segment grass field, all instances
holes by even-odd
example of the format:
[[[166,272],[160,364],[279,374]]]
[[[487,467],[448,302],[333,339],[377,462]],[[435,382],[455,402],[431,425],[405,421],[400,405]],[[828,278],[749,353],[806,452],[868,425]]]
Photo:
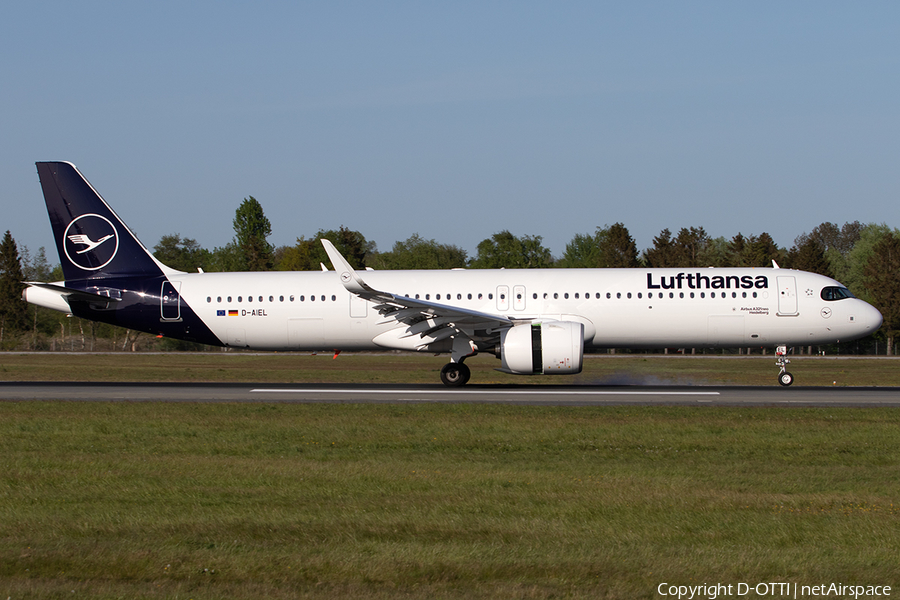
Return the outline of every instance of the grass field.
[[[900,586],[900,414],[893,409],[824,409],[672,407],[553,407],[456,404],[355,405],[0,402],[0,597],[21,598],[620,598],[655,598],[658,585],[751,582],[835,583]],[[309,381],[334,379],[410,381],[423,369],[429,382],[444,359],[405,357],[193,356],[88,357],[1,355],[2,379],[222,380]],[[732,381],[743,364],[774,381],[772,359],[604,358],[588,360],[598,380],[610,377],[703,382]],[[889,382],[893,361],[826,361],[809,358],[794,373],[810,377],[824,364],[826,373],[866,371]],[[488,370],[475,376],[492,382],[501,375]]]
[[[329,354],[253,354],[220,352],[207,354],[187,353],[150,354],[143,353],[75,354],[0,353],[0,381],[186,381],[297,383],[439,383],[440,368],[448,361],[446,356],[400,354],[341,354],[336,360]],[[472,384],[590,384],[767,385],[777,386],[775,356],[587,355],[583,373],[572,376],[515,376],[496,372],[501,362],[489,355],[479,355],[465,361],[472,369]],[[795,385],[832,386],[900,386],[900,360],[892,358],[875,358],[795,356],[789,368],[795,376]]]
[[[774,581],[900,585],[900,486],[897,412],[887,409],[586,408],[520,407],[485,405],[262,405],[43,403],[0,403],[0,595],[19,598],[125,598],[419,598],[518,597],[651,598],[660,583]]]

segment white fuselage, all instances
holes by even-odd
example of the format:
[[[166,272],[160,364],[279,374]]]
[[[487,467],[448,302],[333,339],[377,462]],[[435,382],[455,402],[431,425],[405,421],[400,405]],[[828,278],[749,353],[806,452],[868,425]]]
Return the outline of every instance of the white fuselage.
[[[749,347],[832,343],[858,338],[874,332],[881,324],[881,314],[867,303],[850,297],[830,302],[822,298],[822,288],[843,287],[837,282],[824,276],[786,269],[681,269],[586,269],[403,271],[364,271],[365,280],[373,288],[427,301],[515,319],[570,321],[583,323],[585,346],[619,348],[706,347]],[[407,329],[404,325],[380,316],[370,303],[347,291],[335,272],[193,273],[168,276],[180,295],[225,345],[270,350],[361,350],[386,348],[415,349],[417,341],[391,332]]]

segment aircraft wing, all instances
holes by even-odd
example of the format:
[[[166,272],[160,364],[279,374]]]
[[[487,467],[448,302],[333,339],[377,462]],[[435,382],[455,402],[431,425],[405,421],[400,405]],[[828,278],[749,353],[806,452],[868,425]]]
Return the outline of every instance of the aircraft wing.
[[[394,338],[398,340],[418,337],[417,343],[411,343],[411,348],[420,348],[446,338],[463,336],[476,343],[498,340],[500,330],[515,326],[515,319],[451,305],[417,299],[384,291],[375,290],[360,277],[329,240],[321,239],[326,251],[345,288],[352,293],[373,303],[376,310],[387,319],[381,323],[394,322],[408,326]]]

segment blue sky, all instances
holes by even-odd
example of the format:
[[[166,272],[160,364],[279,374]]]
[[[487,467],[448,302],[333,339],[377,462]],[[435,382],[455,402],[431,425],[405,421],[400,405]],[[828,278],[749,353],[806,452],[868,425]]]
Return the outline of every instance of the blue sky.
[[[770,233],[781,246],[824,221],[900,222],[900,4],[808,2],[589,2],[551,3],[509,2],[322,2],[53,2],[7,2],[0,9],[0,200],[4,209],[1,227],[31,249],[54,246],[34,166],[36,160],[73,161],[148,246],[175,231],[209,248],[230,242],[234,211],[246,195],[257,197],[271,221],[276,246],[341,225],[358,230],[384,250],[415,233],[474,252],[478,242],[501,230],[540,236],[557,257],[575,234],[623,221],[643,249],[662,228],[702,226],[713,236]]]

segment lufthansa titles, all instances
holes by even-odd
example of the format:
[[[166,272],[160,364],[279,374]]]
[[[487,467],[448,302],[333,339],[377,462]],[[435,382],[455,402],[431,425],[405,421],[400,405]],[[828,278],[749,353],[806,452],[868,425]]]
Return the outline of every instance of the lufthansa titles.
[[[668,276],[664,275],[656,275],[651,272],[647,272],[647,289],[768,289],[768,278],[763,275],[756,276],[746,275],[741,276],[733,275],[706,275],[699,273],[690,273],[680,272],[675,275]]]

